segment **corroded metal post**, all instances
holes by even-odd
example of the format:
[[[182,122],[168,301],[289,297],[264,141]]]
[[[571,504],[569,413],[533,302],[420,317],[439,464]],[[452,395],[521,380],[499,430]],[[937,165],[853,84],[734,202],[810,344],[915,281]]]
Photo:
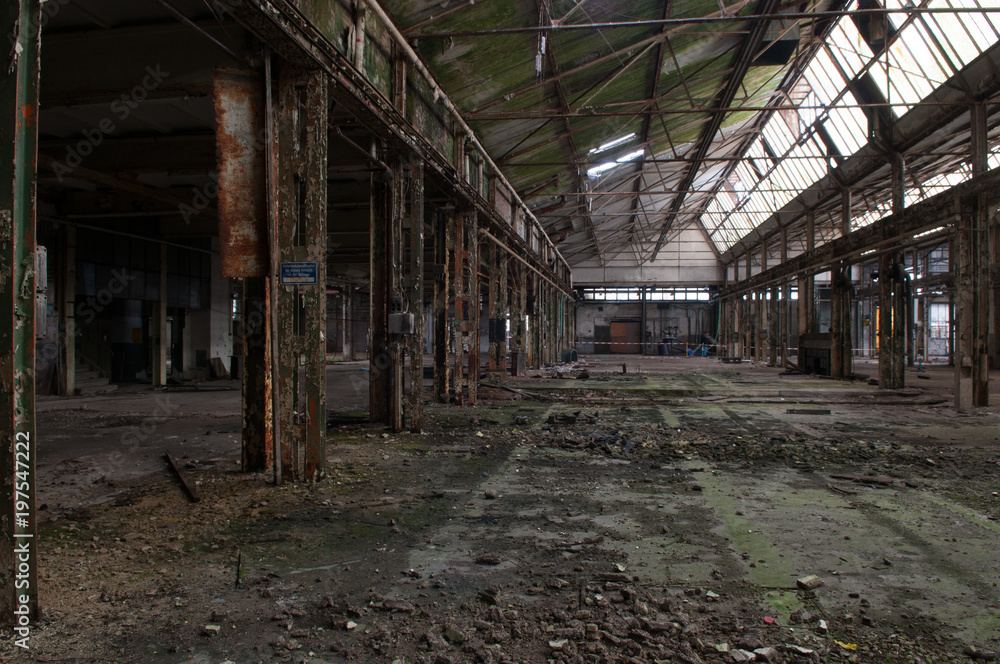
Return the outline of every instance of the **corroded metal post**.
[[[408,406],[411,432],[418,433],[422,431],[424,419],[423,404],[423,346],[424,312],[424,172],[422,161],[416,159],[409,164],[408,181],[408,203],[409,207],[406,222],[409,242],[405,293],[408,299],[410,312],[414,318],[413,332],[408,339],[407,350],[410,362],[410,376],[408,398]]]
[[[502,364],[501,355],[501,324],[505,324],[505,320],[503,300],[503,288],[500,275],[502,262],[506,258],[503,250],[494,242],[486,240],[485,257],[488,270],[488,345],[487,372],[490,380],[496,382],[502,380],[501,368]]]
[[[852,305],[850,266],[845,263],[839,263],[831,268],[831,321],[830,328],[832,340],[831,345],[831,376],[837,378],[848,378],[853,374],[852,363],[851,315]]]
[[[477,400],[477,392],[480,370],[480,349],[481,345],[480,320],[482,305],[481,291],[479,278],[480,264],[478,222],[477,216],[473,212],[465,225],[466,241],[468,250],[469,280],[467,284],[467,290],[470,301],[470,316],[475,318],[470,323],[469,373],[467,391],[469,405],[475,404]]]
[[[64,246],[62,254],[62,277],[61,300],[59,311],[61,344],[63,348],[64,369],[60,393],[67,396],[72,396],[75,392],[75,364],[76,360],[75,351],[76,339],[75,316],[76,284],[76,227],[64,224],[62,236]]]
[[[441,404],[449,402],[450,382],[449,358],[450,332],[448,322],[449,318],[450,256],[454,246],[454,219],[452,215],[440,210],[436,216],[434,230],[434,283],[433,304],[434,318],[433,323],[434,345],[434,399]]]
[[[246,472],[259,472],[273,468],[274,454],[272,434],[273,420],[270,395],[272,378],[268,352],[270,340],[269,304],[265,277],[248,277],[243,279],[241,306],[242,312],[242,418],[242,469]]]
[[[35,492],[35,461],[38,442],[35,429],[35,290],[36,210],[35,206],[40,35],[40,1],[34,0],[7,2],[0,11],[0,33],[16,37],[5,67],[0,73],[0,418],[0,587],[0,625],[16,625],[18,637],[28,639],[28,623],[37,617],[37,558]]]
[[[285,480],[320,479],[324,474],[326,426],[326,202],[327,124],[328,104],[326,75],[319,71],[305,72],[284,64],[280,70],[276,113],[277,145],[276,179],[278,212],[277,223],[277,250],[280,266],[276,309],[278,361],[276,385],[279,411],[281,477]]]
[[[392,172],[373,172],[371,176],[370,229],[369,312],[370,316],[369,375],[370,421],[388,423],[389,411],[389,383],[390,371],[388,351],[388,321],[390,290],[389,245],[390,228],[392,220],[392,192],[399,169],[393,168]]]
[[[989,209],[980,195],[962,202],[955,232],[953,270],[956,293],[956,324],[955,403],[958,410],[965,411],[974,406],[988,406],[988,340],[989,306],[988,243]],[[970,108],[971,146],[971,159],[974,177],[983,175],[988,169],[988,142],[987,109],[983,103],[975,103]]]
[[[455,249],[454,254],[455,298],[454,305],[456,338],[454,378],[456,401],[461,404],[474,404],[476,400],[476,390],[479,374],[479,357],[480,335],[479,326],[481,302],[478,274],[479,262],[477,218],[475,211],[461,211],[455,221]]]
[[[153,327],[152,350],[153,355],[152,368],[152,383],[153,387],[165,386],[167,382],[168,338],[167,304],[168,300],[168,272],[167,268],[168,258],[167,245],[160,244],[158,300],[154,304],[152,323]]]
[[[525,318],[526,298],[525,269],[519,261],[514,261],[511,266],[512,295],[511,300],[511,336],[512,352],[520,353],[520,362],[512,361],[512,369],[516,371],[526,366],[525,352],[527,345]]]
[[[770,291],[770,299],[768,303],[768,348],[769,352],[768,361],[769,366],[778,366],[778,349],[780,340],[779,323],[779,290],[777,286],[773,286]]]

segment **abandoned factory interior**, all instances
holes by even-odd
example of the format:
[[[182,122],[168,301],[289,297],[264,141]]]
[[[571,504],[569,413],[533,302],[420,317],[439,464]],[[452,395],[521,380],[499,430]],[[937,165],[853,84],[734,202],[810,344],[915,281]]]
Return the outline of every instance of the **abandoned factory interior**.
[[[6,0],[0,8],[0,600],[0,662],[135,664],[824,664],[975,664],[1000,658],[1000,380],[1000,244],[1000,0]]]

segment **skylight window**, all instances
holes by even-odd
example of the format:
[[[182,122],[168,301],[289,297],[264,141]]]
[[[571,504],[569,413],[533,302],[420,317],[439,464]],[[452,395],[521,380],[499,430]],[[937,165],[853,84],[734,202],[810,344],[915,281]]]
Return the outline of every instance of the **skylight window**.
[[[620,146],[630,141],[636,137],[636,133],[634,132],[610,141],[588,151],[589,155],[598,154]]]
[[[897,118],[910,110],[1000,39],[1000,12],[995,11],[997,0],[925,0],[921,5],[935,9],[985,9],[981,12],[914,12],[911,0],[885,0],[886,14],[895,32],[886,48],[874,52],[850,15],[842,16],[786,98],[789,107],[774,113],[733,172],[734,176],[706,210],[701,220],[716,246],[727,251],[760,224],[768,220],[798,194],[820,180],[844,158],[854,154],[868,143],[869,120],[863,104],[881,104],[880,95]],[[970,176],[966,167],[947,173],[927,173],[920,185],[906,188],[907,205],[950,188]],[[892,213],[888,194],[867,199],[851,221],[852,229],[862,227]],[[990,140],[989,168],[1000,167],[1000,141]],[[877,92],[872,99],[859,100],[853,92],[873,84]]]
[[[619,165],[641,159],[645,154],[645,149],[638,149],[638,150],[628,153],[613,161],[603,163],[588,169],[587,174],[589,178],[596,178],[608,171],[613,169]]]

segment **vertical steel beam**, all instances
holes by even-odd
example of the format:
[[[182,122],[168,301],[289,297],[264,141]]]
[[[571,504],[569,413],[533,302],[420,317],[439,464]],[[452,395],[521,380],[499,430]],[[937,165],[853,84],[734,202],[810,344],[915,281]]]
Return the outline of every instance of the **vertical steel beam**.
[[[167,357],[169,350],[168,346],[167,313],[167,247],[164,243],[160,246],[159,287],[159,298],[154,304],[152,324],[153,328],[152,347],[152,383],[153,387],[165,386],[167,381]]]
[[[519,261],[514,261],[511,265],[512,297],[511,302],[511,328],[512,350],[520,354],[520,362],[511,362],[515,370],[522,369],[525,365],[525,353],[527,344],[525,320],[526,297],[525,268]]]
[[[243,281],[241,306],[243,314],[242,333],[242,469],[246,472],[262,472],[273,468],[274,460],[272,402],[270,397],[272,380],[269,352],[270,336],[269,314],[270,306],[267,294],[266,277],[245,277]]]
[[[464,227],[468,252],[468,274],[467,291],[470,302],[469,312],[471,317],[470,324],[471,331],[469,353],[469,372],[467,388],[468,402],[472,406],[477,400],[477,392],[480,370],[481,329],[480,324],[482,308],[482,295],[479,278],[480,270],[480,263],[478,221],[477,215],[474,211],[469,217]]]
[[[349,284],[344,287],[343,302],[344,325],[343,334],[343,357],[344,361],[354,361],[356,349],[355,328],[354,321],[356,313],[356,288],[353,284]]]
[[[770,297],[768,309],[768,345],[769,353],[768,362],[769,366],[778,366],[779,347],[780,343],[779,320],[779,287],[773,286],[770,292]]]
[[[438,211],[435,218],[434,233],[434,252],[435,256],[433,294],[434,317],[433,321],[434,349],[434,399],[439,403],[448,403],[450,394],[449,349],[450,342],[449,317],[450,255],[453,250],[455,221],[452,215],[444,211]]]
[[[780,344],[780,367],[785,368],[789,356],[788,349],[790,343],[791,329],[790,323],[791,315],[791,288],[789,279],[785,278],[782,282],[780,288],[781,295],[780,299],[781,303],[779,312],[780,322],[779,328]],[[787,228],[782,226],[780,232],[780,263],[784,264],[788,259],[788,239]]]
[[[387,262],[383,269],[389,270],[388,280],[389,286],[390,314],[402,312],[401,306],[404,302],[404,281],[406,270],[403,241],[409,176],[407,166],[400,155],[394,155],[392,163],[394,185],[391,194],[390,220]],[[393,432],[401,432],[404,426],[404,403],[405,342],[402,336],[395,334],[390,331],[388,338],[389,385],[388,410],[388,423]]]
[[[830,324],[831,342],[830,375],[835,378],[844,379],[843,334],[843,318],[844,314],[843,307],[843,269],[841,264],[836,264],[830,269],[831,281],[831,320]]]
[[[879,263],[878,335],[879,358],[878,371],[880,388],[887,389],[891,387],[893,382],[892,359],[893,344],[892,339],[892,309],[893,289],[892,285],[893,257],[889,251],[880,256]]]
[[[75,393],[76,336],[75,319],[76,277],[76,227],[71,225],[63,225],[62,237],[64,246],[62,254],[62,275],[61,304],[59,309],[61,345],[63,349],[64,368],[60,392],[64,395],[71,396]]]
[[[407,286],[406,293],[409,303],[409,308],[414,318],[414,329],[408,340],[407,349],[410,362],[410,376],[408,398],[408,404],[411,433],[421,433],[424,422],[423,395],[423,342],[424,320],[424,166],[422,160],[414,159],[409,166],[408,181],[408,201],[409,209],[406,218],[409,242],[409,259],[407,263]]]
[[[3,69],[0,74],[0,258],[0,447],[0,625],[18,625],[23,608],[27,621],[37,618],[37,533],[35,499],[35,460],[38,443],[35,428],[35,332],[36,166],[41,12],[38,0],[6,2],[0,12],[0,34],[15,36]]]
[[[453,377],[456,403],[462,404],[465,391],[465,358],[468,350],[467,341],[467,334],[469,311],[469,304],[465,291],[466,285],[465,272],[467,253],[465,241],[466,237],[464,229],[467,214],[463,212],[456,215],[454,220],[453,241],[453,253],[454,265],[453,269],[454,285],[453,289],[454,301],[454,324],[456,340]]]
[[[397,168],[387,172],[373,171],[371,175],[370,228],[370,269],[369,273],[370,293],[369,403],[371,421],[385,423],[389,422],[389,380],[391,372],[389,361],[388,319],[390,294],[389,241],[392,212],[392,192],[396,184]]]
[[[969,411],[972,407],[988,405],[988,324],[989,320],[988,235],[988,207],[981,196],[963,202],[955,231],[953,270],[956,293],[956,358],[955,407],[960,411]],[[988,169],[988,142],[987,109],[982,102],[970,105],[971,155],[973,177],[982,176]]]
[[[326,427],[326,361],[325,357],[326,305],[326,211],[327,118],[328,110],[327,77],[322,71],[304,71],[283,63],[279,72],[277,103],[273,110],[277,135],[277,159],[275,163],[275,192],[278,213],[276,221],[276,250],[278,262],[315,264],[316,284],[275,283],[277,334],[272,340],[278,350],[278,360],[272,387],[277,392],[278,411],[275,415],[280,432],[280,473],[283,481],[316,480],[324,475]]]
[[[478,275],[479,268],[478,231],[475,211],[465,209],[456,217],[454,262],[455,268],[455,323],[456,337],[454,382],[457,402],[471,405],[475,403],[479,372],[480,322],[481,297]]]
[[[503,249],[494,242],[486,240],[484,252],[488,269],[488,347],[487,372],[490,380],[494,382],[502,381],[504,376],[500,373],[501,359],[501,349],[500,328],[503,308],[502,301],[502,289],[500,276],[501,264],[506,259]]]
[[[497,245],[495,256],[496,260],[494,266],[498,282],[498,297],[495,328],[495,335],[497,339],[496,354],[494,358],[495,367],[500,381],[505,380],[507,372],[507,331],[510,301],[508,271],[509,256],[505,250]]]

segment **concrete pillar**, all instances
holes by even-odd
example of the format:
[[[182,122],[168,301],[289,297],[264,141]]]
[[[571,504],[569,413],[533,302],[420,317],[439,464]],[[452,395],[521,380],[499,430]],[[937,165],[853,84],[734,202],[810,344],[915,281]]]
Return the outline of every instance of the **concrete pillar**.
[[[20,611],[31,621],[37,620],[37,531],[35,497],[35,461],[38,442],[35,427],[35,280],[36,228],[35,203],[41,9],[39,0],[21,0],[5,3],[0,11],[0,34],[17,36],[0,74],[0,386],[0,515],[0,626],[15,626]],[[32,646],[24,639],[25,652]],[[21,637],[13,635],[15,646]]]
[[[450,255],[454,248],[454,219],[451,214],[440,210],[436,215],[434,229],[434,254],[435,258],[434,271],[433,311],[434,355],[434,399],[440,403],[450,402],[450,368],[449,359],[450,336],[449,321]]]

